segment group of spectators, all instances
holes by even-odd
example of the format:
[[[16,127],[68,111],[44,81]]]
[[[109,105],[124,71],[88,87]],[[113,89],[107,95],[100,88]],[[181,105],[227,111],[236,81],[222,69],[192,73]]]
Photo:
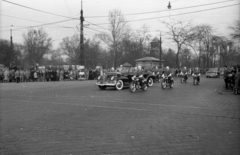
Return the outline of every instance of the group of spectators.
[[[230,89],[234,94],[238,94],[239,91],[240,93],[240,66],[234,66],[230,67],[224,66],[224,73],[223,78],[225,83],[225,87],[226,89]]]
[[[54,81],[64,81],[84,79],[88,79],[89,74],[90,73],[86,70],[80,72],[80,70],[74,70],[54,69],[36,69],[38,70],[30,69],[13,69],[5,68],[2,70],[0,70],[0,82],[35,82]]]

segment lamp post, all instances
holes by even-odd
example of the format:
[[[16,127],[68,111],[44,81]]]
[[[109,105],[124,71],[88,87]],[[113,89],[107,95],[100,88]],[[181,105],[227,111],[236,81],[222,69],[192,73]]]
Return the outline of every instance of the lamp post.
[[[10,56],[10,64],[9,64],[11,68],[13,61],[12,63],[13,59],[13,47],[12,34],[12,28],[10,31],[10,41],[11,45]],[[12,24],[11,27],[13,26]]]
[[[84,54],[84,40],[83,27],[84,25],[83,24],[84,20],[83,13],[82,0],[81,2],[81,7],[80,16],[81,14],[80,19],[80,65],[84,66],[85,64],[84,59],[85,61]]]
[[[36,34],[37,33],[34,29],[33,33],[34,31],[34,39],[33,37],[34,41],[34,49],[32,54],[31,55],[31,62],[33,68],[34,66],[34,55],[36,52],[36,44],[35,40]]]
[[[162,61],[162,43],[161,34],[160,30],[158,30],[160,33],[159,46],[159,67],[163,68]]]

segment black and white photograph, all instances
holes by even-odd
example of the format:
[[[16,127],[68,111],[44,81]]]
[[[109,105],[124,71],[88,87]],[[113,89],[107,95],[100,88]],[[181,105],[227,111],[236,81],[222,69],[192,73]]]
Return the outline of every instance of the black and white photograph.
[[[0,0],[0,155],[240,155],[240,0],[68,0]]]

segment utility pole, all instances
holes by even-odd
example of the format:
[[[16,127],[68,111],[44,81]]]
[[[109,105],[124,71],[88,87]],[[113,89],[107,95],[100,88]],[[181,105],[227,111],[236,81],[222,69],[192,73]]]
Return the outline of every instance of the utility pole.
[[[12,66],[13,56],[13,47],[12,34],[12,28],[10,31],[11,36],[10,37],[11,48],[10,53],[10,68]]]
[[[84,42],[83,27],[83,22],[84,20],[82,6],[82,0],[81,2],[81,8],[80,15],[81,13],[80,20],[80,65],[84,65],[83,66],[85,65],[84,60]]]
[[[160,31],[160,35],[159,46],[159,65],[163,70],[162,59],[162,42],[161,37],[161,33]]]

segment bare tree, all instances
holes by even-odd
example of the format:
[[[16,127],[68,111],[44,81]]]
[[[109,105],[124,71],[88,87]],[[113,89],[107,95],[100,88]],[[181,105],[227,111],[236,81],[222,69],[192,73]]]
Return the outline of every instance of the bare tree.
[[[70,62],[72,62],[74,64],[78,64],[79,60],[79,45],[80,39],[78,34],[74,34],[72,37],[68,37],[64,38],[62,42],[60,43],[60,47],[63,52],[63,54],[67,55],[69,58]]]
[[[229,35],[231,36],[233,40],[237,41],[239,44],[240,40],[240,20],[236,21],[235,25],[230,27],[230,28],[232,31],[233,32]]]
[[[41,28],[37,30],[29,29],[26,35],[24,32],[23,36],[24,40],[24,45],[26,49],[27,54],[29,59],[29,65],[35,65],[36,63],[40,63],[43,58],[43,57],[50,49],[52,45],[52,40],[44,30],[45,29]]]
[[[130,34],[130,30],[127,24],[127,22],[122,14],[120,10],[114,10],[109,12],[109,19],[108,19],[110,24],[109,28],[109,32],[105,33],[102,33],[97,35],[99,39],[101,39],[103,42],[107,44],[110,49],[110,51],[113,51],[113,64],[116,69],[117,63],[117,52],[119,44],[123,38],[127,35],[129,36]]]
[[[170,20],[170,22],[163,22],[163,24],[167,27],[169,31],[168,30],[167,34],[172,37],[168,38],[170,39],[177,44],[176,62],[176,65],[179,69],[179,54],[183,45],[187,43],[187,41],[193,38],[192,30],[192,22],[190,21],[184,22],[186,21],[180,21]]]

